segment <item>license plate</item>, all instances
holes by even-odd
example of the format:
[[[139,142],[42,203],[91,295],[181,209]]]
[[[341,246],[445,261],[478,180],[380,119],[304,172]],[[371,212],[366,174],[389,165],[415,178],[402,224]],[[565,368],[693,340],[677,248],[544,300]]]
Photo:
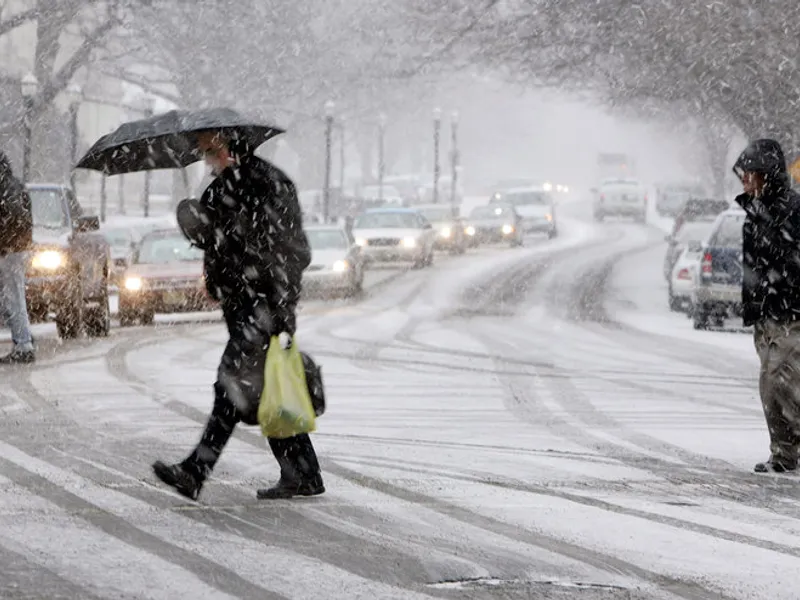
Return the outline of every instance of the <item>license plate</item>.
[[[181,292],[165,292],[163,296],[163,300],[165,304],[174,305],[179,305],[185,303],[185,295]]]

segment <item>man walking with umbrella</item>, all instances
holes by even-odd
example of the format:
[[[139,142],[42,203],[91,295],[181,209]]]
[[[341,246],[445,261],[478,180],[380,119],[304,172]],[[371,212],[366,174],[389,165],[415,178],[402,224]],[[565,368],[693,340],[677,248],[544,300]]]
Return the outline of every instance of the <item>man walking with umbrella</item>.
[[[263,382],[266,355],[271,336],[278,336],[284,349],[291,343],[296,327],[295,311],[300,291],[302,272],[310,262],[310,250],[302,225],[302,218],[294,185],[282,171],[254,155],[249,142],[234,133],[217,130],[196,133],[194,137],[198,149],[216,177],[203,194],[199,204],[187,200],[178,210],[178,222],[195,244],[205,251],[205,273],[207,289],[221,304],[229,335],[218,371],[213,409],[198,446],[181,463],[170,465],[157,461],[152,468],[161,480],[189,498],[196,499],[238,422],[255,425]],[[286,439],[269,439],[269,445],[280,466],[281,476],[276,486],[256,491],[259,499],[270,499],[317,495],[325,492],[315,451],[308,435],[302,434]],[[200,230],[188,232],[200,222]]]

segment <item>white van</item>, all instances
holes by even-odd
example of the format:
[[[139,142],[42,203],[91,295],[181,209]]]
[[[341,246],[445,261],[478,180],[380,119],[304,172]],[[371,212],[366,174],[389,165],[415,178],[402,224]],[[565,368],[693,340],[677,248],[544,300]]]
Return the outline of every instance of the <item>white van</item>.
[[[595,221],[601,222],[607,216],[614,216],[631,217],[638,222],[644,223],[646,219],[647,207],[647,195],[645,189],[638,181],[630,179],[608,179],[603,181],[595,195],[593,210]]]

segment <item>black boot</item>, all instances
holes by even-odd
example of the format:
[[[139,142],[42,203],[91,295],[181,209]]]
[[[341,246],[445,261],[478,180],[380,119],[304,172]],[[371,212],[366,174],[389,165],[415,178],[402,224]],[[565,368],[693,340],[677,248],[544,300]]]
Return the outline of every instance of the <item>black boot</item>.
[[[767,473],[771,472],[778,473],[783,473],[796,470],[798,465],[797,460],[780,456],[771,455],[767,461],[755,464],[754,471],[757,473]]]
[[[203,481],[199,478],[188,471],[180,464],[168,465],[160,461],[156,461],[152,466],[155,474],[162,482],[174,488],[182,495],[192,500],[196,501],[203,486]]]
[[[257,490],[257,498],[262,499],[284,499],[299,495],[304,496],[313,496],[323,494],[325,490],[316,454],[308,434],[301,434],[290,438],[282,439],[269,439],[270,447],[281,468],[281,476],[279,482],[271,488],[264,488]]]
[[[14,349],[8,354],[0,358],[0,365],[25,364],[30,364],[35,362],[35,354],[33,350],[22,351]]]

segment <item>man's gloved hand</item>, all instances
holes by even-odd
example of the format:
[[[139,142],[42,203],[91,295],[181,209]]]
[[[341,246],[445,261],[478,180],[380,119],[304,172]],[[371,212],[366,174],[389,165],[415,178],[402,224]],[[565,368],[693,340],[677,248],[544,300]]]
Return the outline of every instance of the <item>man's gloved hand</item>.
[[[293,342],[292,337],[288,332],[281,332],[278,336],[279,343],[282,349],[286,350],[291,348]]]

